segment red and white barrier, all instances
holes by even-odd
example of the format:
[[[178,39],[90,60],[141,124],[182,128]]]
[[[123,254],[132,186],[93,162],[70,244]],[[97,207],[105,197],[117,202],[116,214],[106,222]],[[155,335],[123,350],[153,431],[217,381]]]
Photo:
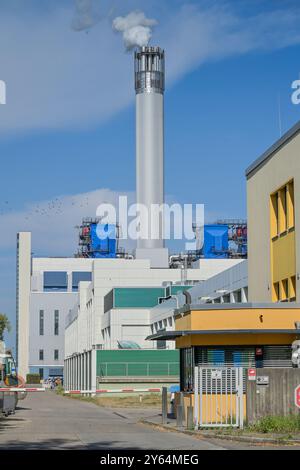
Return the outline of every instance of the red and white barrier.
[[[44,392],[45,390],[45,388],[19,388],[15,387],[11,388],[9,387],[5,387],[7,388],[0,388],[0,392]]]
[[[66,391],[63,393],[68,394],[80,395],[83,394],[95,394],[120,393],[161,393],[162,389],[160,388],[151,388],[147,389],[98,389],[94,391],[90,390],[72,390]]]

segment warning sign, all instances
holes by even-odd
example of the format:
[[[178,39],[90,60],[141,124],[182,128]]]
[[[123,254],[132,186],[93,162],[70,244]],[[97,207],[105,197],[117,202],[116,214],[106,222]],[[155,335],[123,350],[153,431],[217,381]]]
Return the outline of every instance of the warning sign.
[[[248,369],[248,380],[251,381],[256,381],[256,369]]]

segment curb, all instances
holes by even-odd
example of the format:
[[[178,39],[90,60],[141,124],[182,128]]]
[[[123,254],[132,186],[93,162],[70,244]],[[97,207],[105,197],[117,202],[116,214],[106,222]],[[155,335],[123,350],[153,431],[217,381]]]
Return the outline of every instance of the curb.
[[[264,437],[248,436],[240,436],[221,434],[213,434],[208,432],[202,431],[199,432],[186,430],[182,429],[182,430],[166,425],[156,423],[151,421],[145,420],[141,420],[140,423],[158,429],[188,435],[199,438],[199,439],[204,438],[217,439],[235,441],[240,442],[244,442],[256,444],[261,444],[265,443],[272,444],[282,444],[291,445],[300,444],[300,439],[287,439],[283,437],[273,438]]]

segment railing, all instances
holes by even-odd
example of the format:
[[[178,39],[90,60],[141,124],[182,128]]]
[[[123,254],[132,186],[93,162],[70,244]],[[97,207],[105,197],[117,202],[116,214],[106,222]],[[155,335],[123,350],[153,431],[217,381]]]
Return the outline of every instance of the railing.
[[[116,377],[120,376],[133,377],[151,377],[155,376],[162,377],[175,377],[179,375],[179,364],[176,362],[128,362],[123,363],[115,362],[106,362],[100,364],[99,371],[99,375],[102,377]]]

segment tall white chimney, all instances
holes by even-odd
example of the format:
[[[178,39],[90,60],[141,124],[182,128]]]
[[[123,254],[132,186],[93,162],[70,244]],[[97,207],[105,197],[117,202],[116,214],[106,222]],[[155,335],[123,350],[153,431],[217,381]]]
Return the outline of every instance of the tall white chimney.
[[[158,47],[143,47],[135,52],[135,79],[136,101],[136,189],[137,203],[146,206],[150,215],[152,204],[161,206],[164,202],[164,101],[165,79],[165,51]],[[136,255],[137,258],[149,258],[153,267],[168,267],[168,250],[164,249],[163,228],[163,217],[162,213],[159,222],[151,229],[149,218],[147,223],[148,233],[147,239],[138,239]],[[151,233],[157,235],[151,238]],[[141,218],[141,225],[145,222]]]

